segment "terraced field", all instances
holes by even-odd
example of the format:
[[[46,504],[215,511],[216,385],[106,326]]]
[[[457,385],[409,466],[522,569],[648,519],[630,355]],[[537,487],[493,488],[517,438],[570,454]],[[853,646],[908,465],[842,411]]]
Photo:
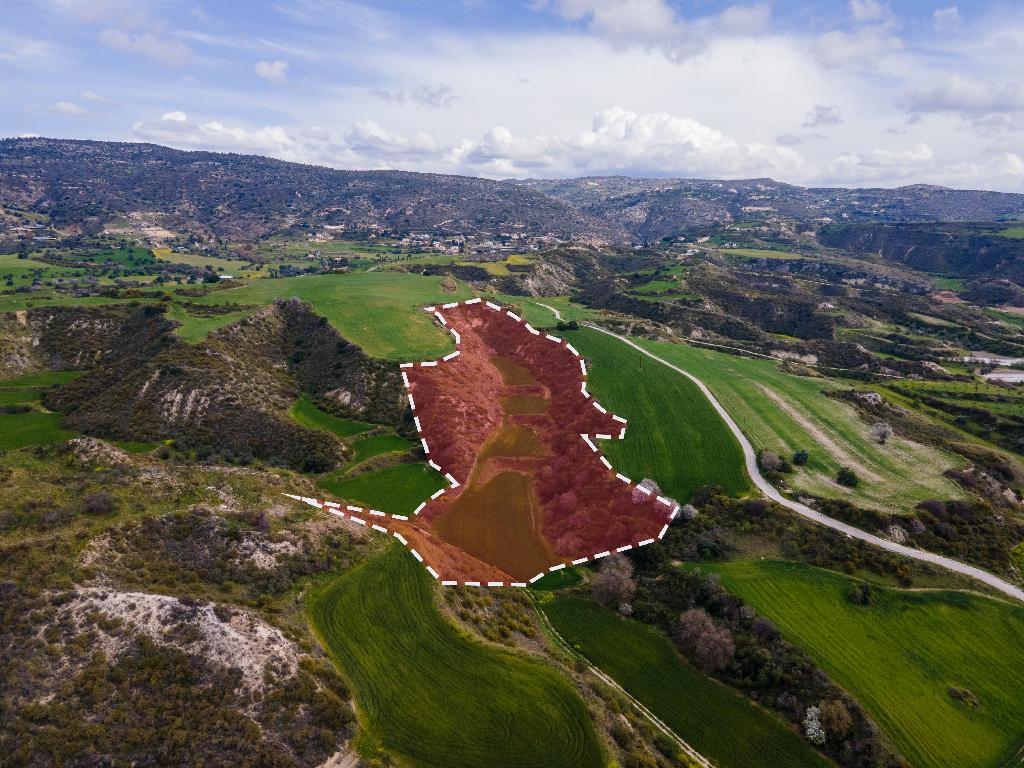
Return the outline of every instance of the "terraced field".
[[[482,644],[463,635],[438,614],[433,604],[430,577],[406,551],[396,546],[337,580],[310,598],[309,617],[315,633],[354,690],[366,736],[360,746],[363,754],[372,754],[378,746],[393,752],[406,764],[420,768],[597,768],[605,763],[584,702],[566,681],[545,666]]]
[[[692,382],[617,340],[594,330],[582,329],[562,334],[588,358],[588,390],[609,410],[626,418],[629,422],[625,439],[605,441],[602,447],[617,470],[636,480],[652,477],[668,495],[685,502],[703,485],[719,485],[728,493],[743,494],[749,487],[740,446],[703,395]]]
[[[1024,641],[1024,608],[979,596],[952,592],[918,592],[879,588],[875,604],[865,607],[852,604],[845,595],[855,581],[839,574],[792,562],[760,561],[714,565],[725,586],[774,622],[786,638],[803,647],[836,681],[854,695],[913,765],[920,768],[1024,766],[1024,720],[1021,716],[1021,703],[1024,699],[1024,669],[1019,660]]]
[[[39,402],[45,389],[51,386],[69,381],[83,373],[82,371],[29,373],[13,379],[0,380],[0,405],[24,405],[32,409],[22,413],[0,413],[0,450],[10,450],[53,443],[73,437],[74,433],[60,428],[60,414],[45,411]]]
[[[369,355],[398,361],[427,359],[445,354],[454,348],[451,337],[435,327],[430,316],[419,309],[424,305],[467,298],[471,295],[463,286],[454,294],[447,294],[440,290],[441,278],[404,273],[392,273],[375,271],[303,276],[291,278],[255,281],[238,287],[217,291],[194,300],[199,303],[215,304],[232,302],[263,305],[278,299],[296,297],[310,302],[318,313],[326,317],[345,338],[357,344]]]
[[[692,746],[721,768],[827,766],[828,762],[815,752],[778,717],[757,707],[736,692],[706,677],[679,655],[668,639],[654,628],[624,618],[592,601],[573,598],[558,598],[545,604],[543,609],[557,631],[586,657],[642,703]]]
[[[710,388],[757,449],[768,448],[789,459],[800,447],[809,450],[810,458],[806,467],[796,467],[788,482],[796,489],[828,497],[846,498],[865,507],[888,511],[905,511],[927,498],[960,498],[964,491],[942,475],[944,471],[963,463],[953,455],[897,437],[883,446],[870,439],[869,428],[858,416],[853,407],[822,394],[841,386],[826,379],[795,376],[780,371],[775,361],[747,358],[685,345],[636,340],[640,345],[701,379]],[[854,467],[863,482],[855,489],[847,489],[833,481],[840,465]]]

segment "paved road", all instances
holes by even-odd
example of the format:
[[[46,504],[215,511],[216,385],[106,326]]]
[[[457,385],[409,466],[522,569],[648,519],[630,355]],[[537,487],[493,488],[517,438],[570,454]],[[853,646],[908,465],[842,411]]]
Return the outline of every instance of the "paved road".
[[[806,505],[785,497],[760,474],[753,447],[736,423],[703,382],[693,375],[661,358],[627,338],[600,327],[588,324],[588,327],[618,339],[642,353],[686,377],[695,383],[729,427],[742,447],[747,472],[758,489],[770,499],[812,521],[841,532],[850,537],[865,541],[902,556],[934,564],[959,574],[979,580],[1007,595],[1024,603],[1024,589],[980,568],[931,552],[902,545],[867,532],[836,519],[829,517]],[[538,303],[553,312],[557,319],[561,319],[560,312],[554,308]]]

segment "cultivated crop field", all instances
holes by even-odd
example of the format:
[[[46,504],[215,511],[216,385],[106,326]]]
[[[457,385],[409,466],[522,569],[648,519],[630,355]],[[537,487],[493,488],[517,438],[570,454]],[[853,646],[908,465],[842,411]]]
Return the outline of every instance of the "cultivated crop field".
[[[617,470],[638,481],[646,477],[656,480],[666,494],[684,503],[703,485],[719,485],[728,493],[741,494],[750,489],[740,446],[699,389],[684,377],[613,338],[594,330],[583,329],[563,334],[589,359],[589,391],[606,407],[629,421],[625,440],[604,441],[602,447]]]
[[[375,272],[302,276],[270,280],[257,280],[242,286],[216,291],[194,300],[198,303],[215,304],[232,302],[263,305],[278,299],[298,298],[310,302],[317,313],[327,318],[343,337],[358,345],[371,356],[400,361],[436,358],[453,350],[452,338],[435,327],[430,316],[419,309],[424,305],[467,298],[471,295],[463,286],[454,294],[446,294],[440,288],[441,278],[402,273]]]
[[[575,598],[557,598],[544,604],[543,609],[559,634],[642,703],[692,746],[721,768],[826,766],[828,762],[816,753],[778,717],[757,707],[735,691],[708,678],[679,655],[669,640],[654,628],[622,617],[592,601]]]
[[[808,449],[810,457],[806,467],[795,467],[788,480],[795,489],[827,497],[844,498],[865,507],[894,512],[905,511],[927,498],[961,498],[964,492],[942,474],[945,470],[961,466],[962,461],[950,454],[894,436],[883,447],[869,437],[870,427],[861,420],[852,406],[826,396],[823,391],[841,387],[827,379],[796,376],[782,372],[775,361],[747,358],[685,345],[636,340],[640,345],[703,380],[745,433],[756,450],[767,448],[788,459],[800,448]],[[856,489],[845,488],[833,480],[840,466],[853,467],[862,481]]]
[[[364,755],[381,746],[420,768],[597,768],[605,763],[584,702],[565,680],[540,664],[487,646],[460,633],[439,615],[433,603],[430,577],[406,551],[396,546],[328,585],[310,600],[310,620],[323,645],[355,691],[366,738],[361,746]]]
[[[327,431],[341,438],[346,438],[370,430],[374,425],[364,422],[340,418],[321,410],[311,401],[307,395],[302,395],[292,407],[290,412],[292,417],[301,424],[308,427]]]
[[[1021,715],[1024,698],[1024,667],[1021,663],[1021,650],[1024,646],[1024,608],[975,595],[950,592],[919,592],[879,589],[873,606],[851,604],[846,595],[854,579],[799,563],[777,561],[733,562],[712,566],[721,576],[724,585],[774,622],[786,638],[802,646],[835,681],[850,691],[914,766],[944,768],[951,766],[1018,766],[1024,763],[1024,720]],[[957,700],[951,692],[969,691],[975,702]]]
[[[434,492],[448,486],[443,476],[425,464],[411,463],[397,465],[348,477],[343,469],[321,477],[317,484],[338,498],[390,513],[410,515],[417,506]]]

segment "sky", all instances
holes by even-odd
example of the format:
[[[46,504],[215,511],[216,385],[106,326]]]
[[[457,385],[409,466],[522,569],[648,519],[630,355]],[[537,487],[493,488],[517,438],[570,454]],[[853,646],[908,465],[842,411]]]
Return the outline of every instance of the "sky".
[[[158,143],[178,148],[250,153],[341,168],[414,170],[504,178],[547,178],[598,175],[721,178],[765,177],[812,186],[894,186],[916,183],[1024,192],[1024,3],[938,0],[765,1],[741,4],[700,0],[298,0],[227,2],[180,0],[4,0],[0,23],[0,137],[33,135]]]

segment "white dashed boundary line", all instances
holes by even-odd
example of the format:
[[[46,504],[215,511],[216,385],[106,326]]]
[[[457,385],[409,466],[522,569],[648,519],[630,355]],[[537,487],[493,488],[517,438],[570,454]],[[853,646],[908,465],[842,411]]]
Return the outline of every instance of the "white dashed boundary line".
[[[613,551],[607,550],[559,563],[523,582],[442,580],[437,572],[409,542],[402,534],[377,523],[368,525],[368,529],[391,536],[408,549],[411,553],[442,586],[499,587],[525,588],[550,573],[610,556]],[[440,310],[481,303],[483,299],[475,298],[460,302],[424,307],[455,340],[456,350],[436,360],[399,363],[400,369],[437,367],[460,356],[461,335],[448,322]],[[347,518],[356,524],[367,526],[366,521],[350,513],[367,514],[377,517],[408,521],[408,516],[366,509],[352,505],[346,505],[347,514],[341,511],[339,503],[291,494],[283,495],[343,519]],[[585,360],[576,348],[570,343],[550,334],[543,334],[544,338],[557,345],[562,346],[578,359],[582,378],[579,392],[602,414],[610,414],[586,389],[588,372]],[[622,425],[618,435],[600,433],[579,435],[609,472],[614,472],[612,465],[595,444],[594,440],[625,439],[627,419],[611,413],[611,418]],[[676,517],[680,508],[678,504],[662,496],[657,496],[657,501],[670,508],[666,522],[656,538],[647,538],[615,548],[613,552],[620,553],[651,544],[664,537],[672,520]],[[429,502],[460,486],[460,482],[432,459],[428,458],[429,466],[444,475],[450,487],[440,489],[419,504],[413,512],[414,516],[419,515]],[[417,432],[425,454],[429,457],[430,451],[424,435],[407,373],[402,369],[402,379]],[[540,333],[518,315],[491,301],[485,301],[484,306],[523,324],[528,333],[540,337]],[[652,492],[621,473],[615,473],[615,477],[625,484],[650,497]]]

